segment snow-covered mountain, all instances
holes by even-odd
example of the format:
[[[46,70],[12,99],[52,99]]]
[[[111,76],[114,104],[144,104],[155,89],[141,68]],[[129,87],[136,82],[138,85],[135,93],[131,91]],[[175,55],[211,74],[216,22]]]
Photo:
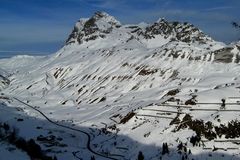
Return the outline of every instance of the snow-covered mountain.
[[[77,22],[64,47],[54,54],[46,57],[19,56],[0,60],[0,68],[6,72],[8,84],[2,92],[2,110],[0,120],[19,128],[19,136],[34,139],[51,156],[55,155],[59,159],[90,159],[91,155],[98,159],[137,159],[140,150],[146,159],[202,159],[240,159],[238,153],[240,138],[239,126],[240,74],[239,60],[240,48],[239,43],[228,45],[214,40],[196,27],[188,23],[172,22],[162,19],[152,24],[123,25],[113,17],[103,12],[97,12],[90,18],[81,19]],[[166,142],[170,152],[165,154],[167,146],[162,144]]]

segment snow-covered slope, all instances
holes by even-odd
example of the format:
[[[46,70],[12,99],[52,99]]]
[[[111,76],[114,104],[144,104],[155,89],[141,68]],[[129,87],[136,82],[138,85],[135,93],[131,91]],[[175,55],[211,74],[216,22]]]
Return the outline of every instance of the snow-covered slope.
[[[0,65],[8,74],[9,86],[2,91],[5,110],[12,114],[16,113],[6,108],[16,107],[21,108],[18,114],[25,118],[27,123],[31,120],[31,126],[43,126],[38,130],[32,129],[32,134],[27,135],[34,139],[41,134],[47,135],[46,131],[51,131],[63,138],[66,152],[56,152],[63,149],[57,145],[47,146],[39,142],[43,148],[50,149],[49,154],[56,155],[58,159],[69,159],[78,157],[89,159],[93,155],[98,159],[104,159],[108,157],[115,159],[136,159],[139,151],[142,151],[146,159],[182,159],[182,156],[197,159],[240,159],[238,154],[239,126],[240,75],[239,58],[240,48],[237,43],[229,45],[215,41],[190,23],[169,22],[161,18],[155,24],[123,25],[113,17],[104,12],[97,12],[90,18],[80,19],[75,26],[67,41],[65,46],[56,53],[47,57],[38,57],[20,56],[9,59],[0,60]],[[83,135],[59,126],[53,131],[53,127],[49,126],[42,115],[33,110],[34,106],[50,119],[59,123],[81,129],[90,135],[90,147],[100,155],[90,152],[83,139]],[[171,153],[162,155],[162,143],[167,143]],[[14,118],[7,118],[1,115],[1,120],[14,124]],[[74,143],[70,133],[82,141]],[[19,128],[20,134],[25,135],[24,129]],[[183,147],[178,148],[182,141]],[[197,139],[197,146],[193,142]],[[29,104],[32,108],[22,102]],[[59,134],[62,130],[63,134]]]

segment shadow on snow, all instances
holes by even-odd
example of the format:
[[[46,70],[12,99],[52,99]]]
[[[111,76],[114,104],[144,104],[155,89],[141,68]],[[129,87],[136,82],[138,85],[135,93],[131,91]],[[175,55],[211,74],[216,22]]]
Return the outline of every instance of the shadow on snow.
[[[102,128],[86,127],[76,126],[69,122],[58,122],[59,124],[77,129],[75,131],[52,124],[35,111],[32,112],[37,115],[35,118],[24,113],[22,108],[16,107],[9,107],[3,103],[0,106],[0,122],[10,124],[8,125],[18,129],[18,135],[27,140],[34,139],[48,155],[52,156],[56,155],[58,160],[75,159],[90,160],[93,155],[96,160],[109,159],[95,154],[87,149],[87,136],[84,134],[77,131],[80,130],[89,133],[91,138],[90,145],[91,149],[96,152],[106,156],[121,160],[129,159],[133,160],[138,159],[139,150],[143,153],[145,160],[155,159],[170,160],[181,160],[185,159],[194,160],[200,160],[204,159],[208,160],[222,160],[220,159],[229,160],[235,160],[240,159],[240,156],[236,155],[230,155],[227,151],[219,152],[218,151],[212,152],[211,150],[198,153],[189,153],[189,148],[185,151],[181,149],[181,155],[177,150],[179,149],[169,146],[169,153],[162,155],[163,147],[142,144],[124,135],[119,135],[107,132]],[[160,142],[164,144],[168,142]],[[9,157],[1,157],[6,159]],[[189,142],[188,145],[192,145]]]

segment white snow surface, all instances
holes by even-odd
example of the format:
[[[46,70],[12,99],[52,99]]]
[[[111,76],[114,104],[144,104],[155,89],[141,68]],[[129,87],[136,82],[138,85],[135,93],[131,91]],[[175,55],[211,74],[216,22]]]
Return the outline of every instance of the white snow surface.
[[[97,159],[106,159],[90,152],[86,147],[86,136],[82,134],[51,124],[40,114],[22,103],[13,99],[15,97],[28,104],[36,107],[53,121],[80,129],[89,133],[91,137],[91,146],[96,151],[118,159],[136,159],[139,151],[143,152],[145,159],[151,160],[160,159],[181,159],[184,154],[180,155],[177,150],[179,142],[187,143],[187,151],[192,150],[187,158],[202,159],[240,159],[238,143],[227,142],[218,142],[218,140],[226,140],[225,136],[217,137],[213,140],[208,140],[202,145],[195,147],[188,140],[197,133],[188,127],[175,131],[179,124],[170,124],[172,120],[178,116],[181,121],[187,113],[191,116],[193,120],[209,121],[215,126],[225,125],[232,120],[239,120],[240,111],[239,107],[240,95],[239,91],[240,85],[239,46],[235,44],[228,46],[220,42],[216,42],[206,35],[203,41],[192,41],[186,42],[178,40],[170,40],[176,35],[172,34],[166,38],[163,34],[156,35],[149,40],[133,31],[138,27],[131,25],[125,25],[111,29],[111,33],[106,33],[104,38],[99,38],[79,44],[76,42],[66,45],[56,53],[46,57],[39,57],[21,56],[0,60],[0,68],[6,72],[11,83],[1,91],[2,97],[6,97],[10,99],[0,99],[1,103],[0,122],[7,122],[19,128],[19,134],[28,139],[42,135],[46,136],[50,133],[63,139],[60,143],[68,145],[63,147],[53,146],[48,147],[39,141],[42,148],[52,150],[48,154],[52,156],[56,155],[58,159],[63,160],[76,158],[72,153],[74,152],[84,160],[94,155]],[[231,62],[217,61],[214,54],[225,47],[230,47]],[[121,25],[115,18],[104,13],[104,18],[96,22],[98,27],[102,30],[112,22]],[[161,154],[162,143],[168,143],[170,153],[166,155]],[[200,104],[186,106],[185,102],[195,96],[195,101]],[[121,123],[125,116],[131,112],[136,114],[125,123]],[[81,26],[88,20],[83,18],[77,23],[78,29],[82,30]],[[226,99],[225,110],[221,109],[221,99]],[[0,152],[6,156],[10,154],[1,147]],[[24,118],[24,122],[16,122],[16,117]],[[167,93],[174,90],[180,91],[172,95]],[[229,139],[231,140],[240,141],[237,137]],[[213,153],[214,147],[221,148]],[[144,29],[147,25],[138,26]],[[19,155],[27,156],[22,153],[15,153]],[[203,134],[201,140],[206,140]],[[195,32],[189,36],[194,37]],[[214,103],[212,104],[201,104],[202,103]]]

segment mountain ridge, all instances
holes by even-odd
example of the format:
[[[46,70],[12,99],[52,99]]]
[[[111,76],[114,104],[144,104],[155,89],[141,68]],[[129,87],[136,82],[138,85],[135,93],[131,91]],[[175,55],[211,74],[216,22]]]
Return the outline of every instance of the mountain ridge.
[[[193,25],[186,22],[182,23],[178,22],[169,22],[164,19],[160,19],[152,24],[149,24],[145,27],[140,27],[137,25],[123,25],[113,17],[104,12],[97,12],[90,18],[80,19],[76,24],[72,32],[66,42],[66,44],[77,43],[81,44],[85,39],[85,41],[94,40],[99,37],[103,38],[113,30],[113,29],[124,28],[128,27],[129,28],[128,32],[134,37],[138,39],[140,38],[149,39],[155,38],[155,36],[160,35],[167,39],[169,36],[171,39],[171,41],[175,41],[192,42],[192,43],[196,41],[200,43],[207,43],[204,41],[214,41],[210,37],[205,34],[200,30]],[[99,27],[94,23],[99,23],[106,23]]]

